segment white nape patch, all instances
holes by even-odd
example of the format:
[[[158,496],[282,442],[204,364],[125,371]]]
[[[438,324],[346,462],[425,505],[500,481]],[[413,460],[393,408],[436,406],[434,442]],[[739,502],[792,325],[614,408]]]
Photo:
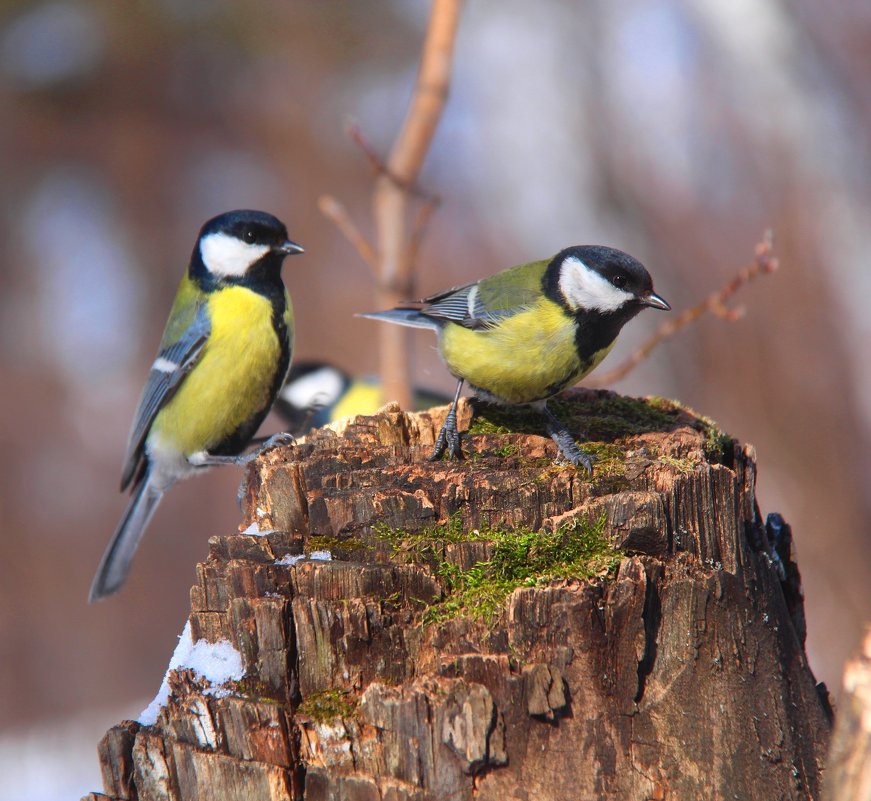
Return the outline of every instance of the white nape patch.
[[[248,271],[251,266],[268,253],[270,249],[268,245],[260,244],[249,244],[233,236],[223,233],[215,233],[205,236],[200,242],[200,252],[204,265],[211,274],[224,277],[241,277]]]
[[[171,659],[165,676],[157,694],[150,704],[139,716],[139,722],[145,725],[154,725],[160,711],[166,704],[170,696],[169,675],[173,670],[181,668],[191,668],[198,678],[204,679],[212,685],[206,692],[217,695],[225,695],[227,691],[220,686],[229,681],[238,681],[244,677],[244,669],[241,655],[228,640],[221,640],[215,644],[202,639],[194,643],[192,639],[190,619],[188,620]]]
[[[604,312],[615,311],[634,298],[632,294],[616,287],[601,275],[590,268],[575,256],[570,256],[563,261],[560,272],[559,285],[565,299],[573,310],[589,309]]]
[[[159,372],[168,373],[173,373],[179,368],[178,364],[161,356],[159,356],[154,362],[151,369]]]
[[[293,555],[287,554],[282,558],[275,561],[276,565],[292,566],[306,559],[318,561],[332,561],[332,555],[330,551],[315,551],[308,554]]]
[[[322,367],[296,379],[282,389],[279,396],[296,408],[301,409],[319,408],[332,406],[339,398],[343,390],[344,380],[338,371],[330,367]]]

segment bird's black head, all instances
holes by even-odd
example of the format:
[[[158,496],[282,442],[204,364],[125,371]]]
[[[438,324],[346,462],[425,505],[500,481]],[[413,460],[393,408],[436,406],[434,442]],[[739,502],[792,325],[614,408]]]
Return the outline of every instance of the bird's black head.
[[[202,227],[191,261],[191,272],[199,278],[219,282],[240,283],[280,280],[280,268],[285,256],[303,252],[303,248],[288,239],[287,229],[282,222],[270,214],[261,211],[237,210],[220,215],[206,222]]]
[[[339,368],[324,362],[314,361],[302,361],[293,364],[284,385],[276,398],[275,409],[289,423],[291,434],[303,434],[308,427],[318,427],[330,421],[332,409],[351,385],[351,377]]]
[[[548,289],[573,313],[597,313],[605,315],[633,316],[645,306],[667,310],[671,308],[668,303],[654,293],[652,279],[643,265],[631,256],[619,250],[603,246],[575,246],[566,249],[557,254],[548,267]]]

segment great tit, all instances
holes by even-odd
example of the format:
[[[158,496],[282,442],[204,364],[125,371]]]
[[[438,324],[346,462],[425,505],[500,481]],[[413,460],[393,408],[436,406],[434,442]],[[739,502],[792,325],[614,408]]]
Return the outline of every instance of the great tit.
[[[668,310],[671,306],[653,291],[652,279],[642,264],[624,252],[605,246],[572,246],[561,251],[552,258],[516,266],[479,281],[451,289],[392,310],[359,315],[402,325],[436,330],[440,354],[458,383],[451,408],[439,433],[431,459],[438,459],[446,450],[451,457],[461,456],[455,409],[465,380],[485,399],[504,404],[530,404],[544,414],[548,434],[554,439],[562,456],[576,466],[582,465],[591,473],[593,457],[581,450],[568,430],[548,408],[547,399],[586,376],[609,352],[621,328],[645,307]]]
[[[368,377],[355,378],[334,365],[319,361],[305,361],[294,363],[283,386],[276,399],[274,408],[288,425],[288,431],[294,435],[304,434],[307,430],[347,416],[374,414],[385,402],[382,388],[377,379]],[[450,398],[436,392],[415,387],[413,401],[414,409],[421,410],[449,402]]]
[[[125,581],[138,543],[163,494],[177,481],[208,465],[246,462],[253,456],[242,455],[271,405],[289,370],[294,334],[293,308],[280,274],[284,257],[303,252],[303,248],[289,240],[285,225],[269,213],[241,210],[223,214],[204,223],[168,318],[156,359],[152,364],[131,429],[121,479],[121,489],[131,488],[132,498],[104,554],[89,593],[92,602],[118,591]]]

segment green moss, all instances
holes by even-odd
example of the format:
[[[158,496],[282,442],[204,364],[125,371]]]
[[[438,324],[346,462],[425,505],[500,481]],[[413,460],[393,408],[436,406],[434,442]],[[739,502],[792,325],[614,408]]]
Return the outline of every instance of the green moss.
[[[672,415],[676,415],[683,411],[687,410],[685,406],[677,400],[666,398],[659,396],[650,396],[645,399],[648,406],[666,414]]]
[[[658,461],[663,464],[672,467],[685,475],[692,472],[698,464],[698,462],[688,458],[681,459],[665,455],[658,456]]]
[[[672,429],[683,407],[675,402],[660,398],[631,398],[608,393],[602,393],[588,397],[555,398],[549,402],[550,409],[581,439],[611,441],[623,436]],[[542,415],[533,409],[522,406],[509,407],[493,405],[478,401],[475,405],[475,414],[469,429],[469,434],[504,434],[514,432],[545,434],[545,422]]]
[[[366,543],[360,540],[352,538],[342,539],[334,537],[320,536],[311,536],[306,539],[305,544],[306,553],[319,550],[328,550],[332,552],[343,550],[356,550],[368,547]]]
[[[513,444],[508,444],[491,449],[489,453],[494,456],[506,458],[517,455],[519,452],[518,446]]]
[[[579,520],[569,522],[553,532],[536,531],[526,527],[511,529],[483,524],[477,529],[465,530],[459,512],[443,524],[415,533],[375,526],[376,534],[393,545],[393,556],[417,564],[428,564],[444,589],[443,599],[426,609],[423,616],[425,624],[461,616],[492,618],[501,608],[508,595],[517,587],[542,585],[556,578],[591,578],[614,570],[622,557],[622,551],[613,548],[604,535],[605,515],[594,524]],[[445,544],[484,541],[492,544],[492,557],[464,570],[445,558]],[[603,449],[614,449],[616,458],[617,446],[602,445]]]
[[[515,430],[506,422],[496,422],[492,417],[498,417],[498,413],[495,415],[476,413],[467,432],[472,435],[485,434],[508,434]]]
[[[453,543],[487,539],[479,530],[465,531],[461,512],[455,512],[446,522],[427,527],[418,532],[409,532],[399,529],[392,529],[382,524],[375,524],[372,528],[378,538],[388,541],[395,546],[412,541],[416,541]]]
[[[615,569],[623,554],[613,548],[603,534],[605,520],[604,515],[594,526],[580,520],[573,521],[551,532],[521,528],[512,530],[490,529],[476,531],[476,537],[492,542],[492,557],[464,570],[442,559],[436,564],[436,573],[445,588],[445,595],[440,602],[426,610],[423,619],[426,624],[461,616],[490,619],[501,610],[508,595],[517,588],[539,586],[558,578],[588,578],[606,574]]]
[[[342,689],[332,689],[314,693],[302,701],[297,710],[298,714],[307,716],[319,723],[327,723],[338,718],[349,718],[354,716],[359,705],[359,699],[354,694]]]
[[[570,430],[583,432],[589,440],[612,441],[620,437],[656,431],[666,431],[673,428],[680,408],[663,403],[661,399],[651,400],[640,398],[631,398],[618,395],[606,395],[592,400],[581,397],[564,400],[557,399],[549,404],[555,414],[569,426]]]
[[[245,697],[247,699],[258,703],[271,704],[280,704],[284,701],[270,697],[270,692],[275,692],[261,680],[247,677],[240,680],[229,683],[233,690],[234,694]]]
[[[452,543],[467,542],[485,538],[476,530],[468,531],[464,529],[461,513],[457,512],[444,523],[431,526],[416,532],[410,532],[399,529],[392,529],[382,524],[376,524],[372,527],[376,537],[390,544],[392,557],[404,563],[429,565],[434,571],[443,558],[445,544]]]
[[[698,416],[694,427],[704,435],[703,449],[706,457],[710,463],[729,465],[732,463],[733,438],[721,430],[715,422],[706,416]]]

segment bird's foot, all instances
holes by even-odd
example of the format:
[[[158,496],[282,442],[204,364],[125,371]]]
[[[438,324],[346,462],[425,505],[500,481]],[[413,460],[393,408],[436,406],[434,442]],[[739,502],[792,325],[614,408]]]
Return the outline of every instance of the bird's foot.
[[[461,439],[457,427],[456,409],[452,407],[447,416],[438,436],[432,453],[429,458],[430,461],[437,461],[446,451],[449,458],[462,458],[461,443]]]
[[[265,452],[278,447],[286,447],[296,444],[296,438],[288,432],[280,432],[271,436],[263,442],[260,446],[251,456],[252,460]]]
[[[538,407],[547,419],[547,431],[558,447],[561,457],[577,467],[582,467],[587,471],[588,475],[592,475],[593,464],[596,457],[584,451],[578,446],[573,436],[562,422],[550,411],[545,402]]]
[[[561,457],[576,467],[582,467],[587,471],[588,475],[592,475],[593,465],[596,459],[595,456],[584,451],[578,446],[568,431],[564,430],[562,432],[552,433],[551,436],[557,445],[560,453]]]
[[[248,465],[265,452],[277,447],[288,446],[295,444],[296,440],[291,434],[284,432],[280,432],[264,440],[255,440],[253,444],[258,445],[255,450],[242,456],[235,457],[240,460],[236,464]],[[249,471],[245,471],[237,492],[237,504],[242,512],[244,510],[244,504],[247,496],[249,487]]]
[[[243,466],[250,463],[263,453],[277,447],[295,444],[295,438],[289,433],[282,432],[272,436],[265,440],[254,440],[251,444],[260,445],[250,452],[236,455],[220,455],[202,451],[196,452],[190,455],[187,460],[190,465],[197,467],[206,467],[220,465],[230,465]]]

